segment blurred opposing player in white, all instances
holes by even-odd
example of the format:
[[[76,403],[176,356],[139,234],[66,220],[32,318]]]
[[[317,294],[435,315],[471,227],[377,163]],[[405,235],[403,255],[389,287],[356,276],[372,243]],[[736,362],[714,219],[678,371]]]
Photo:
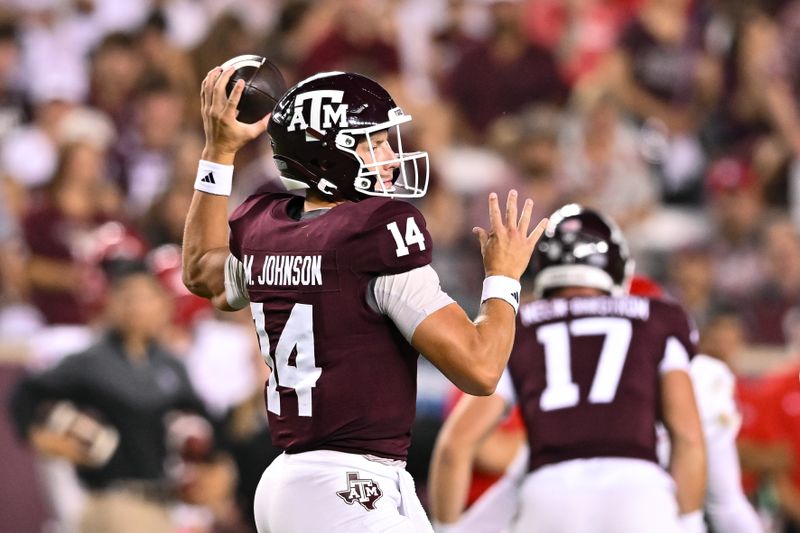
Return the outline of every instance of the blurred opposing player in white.
[[[699,353],[691,362],[690,371],[703,427],[708,459],[708,479],[704,509],[713,531],[723,533],[760,533],[763,528],[755,511],[746,498],[742,489],[740,464],[736,444],[736,440],[741,420],[734,398],[735,376],[723,361]],[[669,439],[663,429],[659,433],[659,456],[663,465],[669,454]]]
[[[433,517],[441,531],[447,531],[460,517],[475,450],[487,433],[493,429],[507,407],[518,397],[531,451],[527,472],[519,491],[519,510],[509,530],[513,532],[616,533],[703,531],[702,509],[706,466],[702,430],[687,368],[694,349],[687,317],[678,306],[670,302],[625,295],[632,267],[622,234],[614,224],[597,213],[573,204],[556,211],[534,254],[538,270],[534,280],[534,293],[543,299],[521,306],[515,341],[507,372],[493,397],[464,397],[445,424],[435,451],[431,471],[431,500]],[[668,475],[657,463],[655,425],[659,419],[665,424],[673,444]]]

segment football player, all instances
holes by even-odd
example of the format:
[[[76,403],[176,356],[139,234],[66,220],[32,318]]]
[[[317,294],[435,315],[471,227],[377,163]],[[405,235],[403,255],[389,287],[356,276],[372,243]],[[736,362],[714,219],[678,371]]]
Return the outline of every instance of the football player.
[[[520,507],[510,531],[541,532],[602,533],[702,531],[706,462],[703,435],[688,369],[694,348],[689,320],[675,303],[626,295],[633,267],[623,236],[614,223],[594,211],[570,203],[554,213],[535,253],[534,293],[539,299],[520,307],[517,332],[507,370],[495,394],[488,397],[465,397],[444,425],[432,459],[430,491],[433,516],[443,532],[460,518],[474,452],[512,403],[518,400],[525,424],[530,452],[528,471],[519,488]],[[663,422],[673,443],[668,474],[657,464],[655,424],[659,419]]]
[[[521,276],[547,220],[529,232],[532,202],[528,199],[518,215],[516,191],[509,192],[504,219],[495,193],[489,196],[491,229],[476,228],[487,274],[479,317],[473,322],[442,290],[430,264],[432,243],[421,214],[410,204],[392,198],[422,196],[427,188],[427,153],[405,151],[401,130],[410,121],[379,83],[354,73],[322,73],[298,83],[280,98],[271,116],[251,125],[236,121],[236,109],[244,86],[239,82],[227,97],[224,89],[233,71],[216,68],[202,82],[201,101],[206,140],[184,236],[184,283],[195,293],[212,299],[220,309],[235,309],[250,305],[263,356],[272,370],[265,390],[272,441],[285,451],[264,473],[256,495],[255,513],[258,531],[274,533],[324,531],[428,531],[432,530],[404,466],[415,408],[417,353],[422,353],[461,389],[472,394],[492,394],[506,364],[513,340]],[[236,151],[269,128],[274,156],[288,189],[305,189],[305,196],[256,192],[232,213],[228,239],[227,208]]]

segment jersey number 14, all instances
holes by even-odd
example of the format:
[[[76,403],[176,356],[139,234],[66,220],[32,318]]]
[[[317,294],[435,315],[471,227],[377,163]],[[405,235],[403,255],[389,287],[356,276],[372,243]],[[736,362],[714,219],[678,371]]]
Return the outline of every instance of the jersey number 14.
[[[391,233],[396,245],[396,253],[397,257],[403,257],[409,255],[410,251],[408,247],[415,244],[419,247],[419,251],[424,251],[426,248],[424,234],[422,233],[413,217],[408,217],[406,223],[405,232],[405,236],[402,235],[397,222],[391,222],[385,226]]]
[[[294,389],[297,396],[299,416],[312,417],[312,391],[322,372],[322,368],[316,367],[313,328],[313,309],[311,305],[296,303],[293,307],[276,346],[274,354],[270,352],[270,342],[265,326],[265,317],[262,303],[251,303],[251,309],[257,331],[261,353],[271,370],[267,388],[267,409],[277,415],[281,415],[280,396],[277,389],[278,386]],[[288,364],[295,349],[296,353],[294,365]]]

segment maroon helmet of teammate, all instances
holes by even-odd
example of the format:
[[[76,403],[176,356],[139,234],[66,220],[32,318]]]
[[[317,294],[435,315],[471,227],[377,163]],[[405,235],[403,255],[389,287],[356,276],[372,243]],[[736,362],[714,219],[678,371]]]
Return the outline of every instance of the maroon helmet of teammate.
[[[610,219],[593,210],[574,204],[567,204],[551,215],[548,226],[532,255],[536,271],[534,282],[534,293],[538,298],[551,289],[571,286],[596,288],[614,295],[627,294],[635,263],[630,258],[626,241],[618,226]]]
[[[315,189],[324,199],[359,201],[368,196],[382,196],[412,198],[424,196],[428,182],[428,154],[421,151],[405,152],[400,128],[411,121],[411,116],[405,114],[381,85],[367,77],[355,73],[329,72],[313,76],[292,87],[277,103],[269,123],[268,131],[271,137],[274,156],[284,184],[289,189]],[[389,133],[388,140],[396,152],[392,160],[379,160],[373,147],[372,135],[385,131]],[[379,177],[380,167],[393,163],[398,164],[392,186],[387,188]],[[356,146],[365,138],[370,148],[371,160],[364,160],[356,152]]]

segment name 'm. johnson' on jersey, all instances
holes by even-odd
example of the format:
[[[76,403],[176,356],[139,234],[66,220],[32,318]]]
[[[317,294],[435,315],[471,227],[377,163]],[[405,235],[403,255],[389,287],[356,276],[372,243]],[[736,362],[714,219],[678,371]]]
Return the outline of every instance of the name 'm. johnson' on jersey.
[[[260,273],[255,277],[253,267],[256,257],[255,255],[243,254],[243,261],[244,269],[247,279],[247,285],[251,286],[256,284],[264,286],[288,286],[292,285],[313,286],[322,286],[322,255],[264,255],[260,269],[255,271]]]

